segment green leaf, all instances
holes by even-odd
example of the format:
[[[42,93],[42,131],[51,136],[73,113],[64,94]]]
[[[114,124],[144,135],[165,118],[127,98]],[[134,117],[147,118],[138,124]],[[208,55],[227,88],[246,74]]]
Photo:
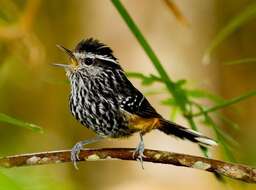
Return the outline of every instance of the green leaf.
[[[171,110],[171,112],[170,117],[171,121],[175,121],[177,116],[177,114],[180,110],[179,111],[179,107],[175,106],[173,106]]]
[[[37,132],[41,132],[41,133],[43,132],[42,128],[34,124],[25,122],[15,118],[2,113],[0,113],[0,122],[9,124],[20,127],[26,128]]]
[[[203,57],[203,63],[210,63],[211,57],[212,52],[228,37],[235,31],[240,27],[247,23],[249,21],[255,18],[256,16],[256,3],[252,3],[239,14],[232,19],[230,21],[215,37],[210,44],[205,53]]]
[[[225,65],[230,65],[243,64],[252,63],[256,63],[256,58],[245,58],[245,59],[231,60],[233,61],[224,62]]]
[[[141,79],[142,84],[145,85],[150,85],[156,82],[162,82],[161,78],[156,76],[152,74],[151,74],[148,76],[145,75],[141,73],[135,72],[127,72],[126,74],[128,77]]]
[[[233,98],[232,99],[223,101],[223,102],[212,107],[204,110],[197,113],[193,114],[194,117],[202,115],[206,113],[214,112],[225,107],[232,105],[248,98],[254,96],[256,96],[256,91],[252,91],[252,92],[247,93],[237,97]]]
[[[220,103],[224,101],[224,99],[222,97],[218,96],[206,91],[198,89],[194,89],[192,90],[186,90],[186,92],[189,97],[196,98],[206,98],[213,101],[213,102]]]
[[[169,106],[177,106],[177,104],[175,100],[176,99],[170,98],[166,99],[165,99],[161,101],[161,104]]]
[[[187,83],[188,82],[184,79],[180,79],[182,80],[179,80],[175,82],[176,86],[181,87]]]

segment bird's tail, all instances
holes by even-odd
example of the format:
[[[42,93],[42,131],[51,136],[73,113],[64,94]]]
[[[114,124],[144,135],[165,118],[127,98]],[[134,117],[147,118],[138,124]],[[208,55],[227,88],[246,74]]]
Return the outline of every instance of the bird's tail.
[[[215,146],[218,144],[215,141],[205,136],[198,132],[191,129],[189,129],[174,123],[163,119],[163,120],[160,121],[160,126],[158,129],[168,135],[173,135],[182,139],[186,139],[199,144],[203,146]]]

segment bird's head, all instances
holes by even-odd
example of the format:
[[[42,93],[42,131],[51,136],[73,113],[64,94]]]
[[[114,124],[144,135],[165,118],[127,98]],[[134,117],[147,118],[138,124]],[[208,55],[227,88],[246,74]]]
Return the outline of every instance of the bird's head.
[[[89,38],[78,43],[74,50],[74,51],[68,49],[60,45],[57,45],[58,48],[64,52],[69,56],[70,63],[68,64],[54,64],[55,66],[59,66],[65,68],[66,71],[69,78],[73,75],[79,74],[88,76],[88,77],[97,75],[97,76],[101,75],[107,70],[121,70],[121,68],[117,60],[114,56],[112,51],[111,48],[100,42],[91,38]]]

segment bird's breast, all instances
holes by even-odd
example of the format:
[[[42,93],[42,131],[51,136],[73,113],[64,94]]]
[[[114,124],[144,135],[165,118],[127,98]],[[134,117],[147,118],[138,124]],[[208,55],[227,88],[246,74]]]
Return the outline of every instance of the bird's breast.
[[[98,135],[111,136],[111,137],[126,136],[131,134],[131,130],[128,127],[128,122],[126,117],[120,111],[118,100],[112,91],[106,89],[104,90],[99,90],[99,87],[95,87],[96,84],[88,82],[88,84],[82,87],[73,87],[71,92],[70,99],[70,109],[73,115],[80,123],[96,132]]]

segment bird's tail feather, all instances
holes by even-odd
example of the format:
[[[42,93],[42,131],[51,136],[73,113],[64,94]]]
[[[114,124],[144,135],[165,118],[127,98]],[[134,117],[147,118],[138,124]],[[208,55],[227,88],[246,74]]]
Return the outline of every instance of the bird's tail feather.
[[[158,129],[168,135],[173,135],[182,139],[186,139],[199,144],[203,146],[216,146],[217,144],[217,142],[205,136],[198,132],[191,129],[189,129],[174,123],[163,119],[163,120],[160,121],[160,126]]]

